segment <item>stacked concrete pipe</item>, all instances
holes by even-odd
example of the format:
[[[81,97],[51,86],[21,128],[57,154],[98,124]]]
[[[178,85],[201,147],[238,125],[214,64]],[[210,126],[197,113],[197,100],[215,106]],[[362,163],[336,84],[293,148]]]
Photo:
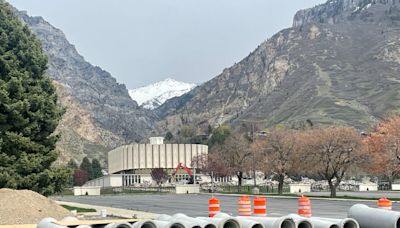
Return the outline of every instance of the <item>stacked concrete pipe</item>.
[[[242,227],[239,221],[235,218],[226,214],[221,213],[219,216],[217,216],[218,214],[211,218],[209,217],[197,217],[197,219],[204,220],[216,225],[219,228],[242,228]]]
[[[151,220],[143,220],[133,223],[132,227],[135,228],[157,228],[156,224]]]
[[[362,204],[356,204],[349,209],[348,213],[348,217],[356,220],[359,224],[361,228],[400,228],[400,212],[393,211],[384,209],[380,209],[372,208]]]
[[[156,225],[158,228],[201,228],[200,224],[198,223],[194,223],[190,221],[186,221],[174,218],[171,216],[164,214],[162,215],[160,215],[157,219],[153,221]]]
[[[181,213],[177,213],[172,216],[173,219],[175,219],[179,221],[184,221],[189,223],[198,225],[202,228],[217,228],[217,225],[214,223],[213,222],[204,220],[191,217],[190,217],[186,215]]]
[[[132,228],[132,225],[128,223],[123,222],[121,223],[112,223],[108,224],[105,226],[103,227],[106,228]]]
[[[324,218],[318,217],[313,217],[313,219],[317,219],[326,221],[330,221],[337,225],[340,228],[361,228],[356,220],[351,218],[339,219]]]
[[[57,223],[57,220],[53,218],[50,217],[42,219],[39,223],[38,223],[36,227],[39,228],[68,228],[68,227],[55,224],[56,221]]]
[[[286,216],[282,217],[245,217],[243,218],[259,222],[260,223],[266,228],[296,228],[296,225],[292,218],[290,218]],[[243,217],[238,217],[239,219]]]
[[[288,217],[292,219],[294,221],[297,228],[314,228],[314,226],[312,222],[307,218],[300,216],[296,214],[289,214]]]
[[[239,223],[240,227],[247,228],[266,228],[260,222],[253,220],[248,219],[248,217],[235,217],[235,218]],[[225,213],[219,213],[215,215],[214,218],[224,218],[226,219],[233,218],[233,217]]]

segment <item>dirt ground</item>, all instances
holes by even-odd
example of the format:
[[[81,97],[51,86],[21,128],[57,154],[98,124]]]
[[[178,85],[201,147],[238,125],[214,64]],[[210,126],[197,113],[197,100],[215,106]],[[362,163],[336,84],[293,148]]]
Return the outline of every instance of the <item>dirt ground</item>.
[[[0,189],[0,224],[4,225],[17,224],[31,224],[38,223],[42,219],[46,217],[52,217],[56,219],[61,219],[71,214],[70,212],[57,204],[51,200],[35,192],[28,190],[15,190],[3,188],[4,189]]]

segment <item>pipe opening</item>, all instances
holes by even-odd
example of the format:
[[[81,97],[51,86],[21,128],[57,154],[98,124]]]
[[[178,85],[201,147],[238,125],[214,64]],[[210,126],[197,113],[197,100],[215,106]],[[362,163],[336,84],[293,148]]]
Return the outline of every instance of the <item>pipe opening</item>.
[[[191,228],[201,228],[201,226],[196,225]]]
[[[334,224],[335,225],[332,225],[328,228],[339,228],[339,226]]]
[[[294,222],[290,220],[285,220],[280,224],[280,228],[294,228],[296,227]]]
[[[396,228],[400,228],[400,218],[399,218],[396,223]]]
[[[312,224],[311,226],[310,222],[306,221],[303,221],[298,224],[298,228],[312,228]]]
[[[218,228],[213,224],[208,224],[203,227],[205,228]]]
[[[111,227],[116,228],[132,228],[132,226],[128,224],[120,223],[122,224],[115,223],[117,224],[115,224]]]
[[[260,224],[256,224],[251,227],[252,228],[265,228]]]
[[[185,228],[182,224],[178,223],[172,223],[174,224],[170,225],[170,228]]]
[[[142,228],[156,228],[155,224],[151,222],[145,222],[139,227]]]
[[[223,224],[223,228],[240,228],[240,227],[239,223],[234,220],[230,219],[228,220]]]
[[[352,221],[347,221],[345,222],[343,227],[346,228],[357,228],[359,227],[356,222]],[[398,224],[397,226],[398,228],[399,222],[396,223]]]

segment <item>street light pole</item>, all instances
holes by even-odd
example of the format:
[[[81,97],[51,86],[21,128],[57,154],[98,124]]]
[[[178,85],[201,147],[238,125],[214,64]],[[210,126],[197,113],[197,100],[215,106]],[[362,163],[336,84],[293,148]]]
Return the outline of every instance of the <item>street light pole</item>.
[[[255,187],[257,186],[256,177],[255,162],[255,151],[253,147],[252,157],[253,161],[252,164],[253,162],[252,166],[253,170],[254,188]],[[251,139],[253,145],[254,143],[254,123],[252,123],[251,126]]]

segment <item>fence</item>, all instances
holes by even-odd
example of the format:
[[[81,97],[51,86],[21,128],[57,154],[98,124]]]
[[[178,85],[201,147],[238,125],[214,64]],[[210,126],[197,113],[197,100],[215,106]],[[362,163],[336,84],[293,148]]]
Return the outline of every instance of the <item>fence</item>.
[[[133,193],[154,193],[158,192],[167,193],[174,193],[175,191],[175,187],[160,187],[162,188],[154,187],[109,187],[107,188],[102,188],[101,190],[101,194],[115,194],[128,193],[126,194]]]
[[[244,193],[251,194],[254,187],[255,186],[241,186],[239,191],[238,186],[232,186],[228,185],[230,186],[216,186],[215,189],[217,192],[226,193]],[[276,186],[257,186],[258,189],[260,194],[271,194],[278,193],[278,187]],[[284,187],[283,185],[283,193],[289,193],[290,191],[289,186],[285,185]]]

